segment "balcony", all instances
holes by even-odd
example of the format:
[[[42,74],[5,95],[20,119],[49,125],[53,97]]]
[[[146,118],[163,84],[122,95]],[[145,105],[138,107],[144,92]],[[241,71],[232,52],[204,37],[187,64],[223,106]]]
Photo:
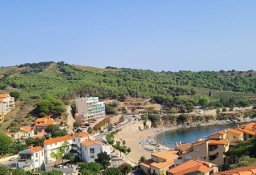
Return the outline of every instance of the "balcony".
[[[208,147],[209,156],[210,155],[214,155],[219,152],[218,145],[212,145]]]
[[[209,161],[213,161],[219,157],[219,153],[215,153],[217,154],[211,155],[209,157]]]

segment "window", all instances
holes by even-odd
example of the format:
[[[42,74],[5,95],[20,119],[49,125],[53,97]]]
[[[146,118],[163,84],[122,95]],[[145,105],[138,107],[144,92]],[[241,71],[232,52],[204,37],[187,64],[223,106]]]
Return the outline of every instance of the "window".
[[[90,153],[95,153],[95,152],[94,148],[90,148]]]
[[[43,151],[41,152],[42,156],[44,155]]]
[[[94,156],[90,156],[91,159],[94,159]]]
[[[35,157],[38,158],[38,153],[35,153]]]
[[[198,148],[196,148],[195,151],[198,152],[201,150]]]

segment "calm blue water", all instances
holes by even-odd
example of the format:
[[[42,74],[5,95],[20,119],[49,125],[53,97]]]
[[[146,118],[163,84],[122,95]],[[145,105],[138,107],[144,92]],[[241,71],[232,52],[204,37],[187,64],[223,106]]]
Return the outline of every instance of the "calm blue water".
[[[192,142],[196,141],[201,138],[205,138],[215,132],[229,128],[237,128],[237,124],[229,124],[227,125],[222,125],[210,126],[191,128],[187,128],[170,131],[166,131],[159,134],[155,137],[158,143],[162,144],[171,148],[175,148],[175,146],[176,142],[180,142],[185,143]]]

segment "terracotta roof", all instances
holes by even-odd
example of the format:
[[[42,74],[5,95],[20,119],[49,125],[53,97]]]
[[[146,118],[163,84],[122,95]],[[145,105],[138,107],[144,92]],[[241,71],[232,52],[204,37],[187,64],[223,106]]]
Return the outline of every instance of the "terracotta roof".
[[[220,140],[209,140],[208,143],[210,145],[224,145],[228,143],[228,140],[227,139],[224,139]]]
[[[46,126],[56,124],[54,120],[54,119],[48,117],[46,118],[37,118],[35,122],[35,126]]]
[[[256,123],[252,122],[250,123],[239,127],[242,129],[249,130],[250,131],[254,131],[254,126],[255,128]]]
[[[54,138],[47,140],[44,141],[44,144],[48,145],[51,144],[64,141],[70,140],[77,137],[86,137],[90,135],[87,133],[80,133],[78,134],[72,135],[68,135],[60,137]]]
[[[6,132],[5,135],[10,135],[14,134],[14,132]]]
[[[169,160],[164,162],[158,162],[160,163],[155,162],[150,165],[156,168],[161,169],[162,169],[166,167],[169,167],[174,164],[174,158],[173,160]]]
[[[231,170],[220,172],[214,175],[252,175],[256,174],[256,165],[251,165],[249,166],[236,168]]]
[[[242,135],[244,133],[242,132],[241,131],[230,128],[228,128],[227,131],[238,135]]]
[[[172,158],[177,157],[178,152],[177,151],[169,150],[168,151],[164,151],[156,152],[151,153],[151,155],[157,157],[167,160],[174,159]]]
[[[29,126],[23,126],[25,127],[21,127],[20,130],[26,132],[30,132],[33,128]]]
[[[175,167],[168,170],[167,172],[172,173],[174,175],[181,175],[194,172],[199,172],[206,173],[212,170],[211,166],[217,166],[217,165],[209,163],[209,162],[193,160],[190,160],[186,162]]]
[[[192,146],[197,146],[203,144],[207,143],[206,142],[206,140],[201,140],[203,141],[198,141],[193,143]]]
[[[0,94],[0,98],[4,98],[9,97],[11,96],[8,94]]]
[[[184,152],[185,151],[192,146],[192,143],[183,143],[185,144],[180,144],[176,146],[177,148],[178,149],[180,150],[178,151]]]
[[[43,141],[45,142],[43,143],[47,145],[55,143],[69,140],[73,139],[73,136],[69,135],[64,136],[55,138],[54,138],[47,140]]]
[[[39,146],[35,147],[32,147],[26,150],[28,150],[32,152],[37,152],[43,150],[43,147]]]
[[[101,145],[104,143],[94,140],[85,140],[85,141],[81,143],[81,144],[85,146],[97,145]]]
[[[238,127],[238,131],[239,131],[253,135],[256,135],[256,133],[252,131],[247,130],[239,128]]]
[[[148,161],[142,162],[141,161],[140,166],[146,167],[146,168],[150,169],[150,165],[155,162],[151,159],[146,160]]]

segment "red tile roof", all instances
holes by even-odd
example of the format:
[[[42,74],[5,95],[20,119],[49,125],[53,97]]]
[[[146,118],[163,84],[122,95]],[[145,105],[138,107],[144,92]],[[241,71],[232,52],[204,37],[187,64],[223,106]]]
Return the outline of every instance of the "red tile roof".
[[[152,159],[148,159],[147,161],[139,163],[141,164],[139,165],[147,168],[150,169],[150,165],[154,162]]]
[[[226,171],[220,172],[214,175],[252,175],[256,174],[256,165],[249,165],[251,166],[241,167],[237,168]]]
[[[37,118],[35,122],[35,126],[46,126],[56,124],[54,120],[55,119],[53,119],[49,117],[45,118]]]
[[[97,145],[101,145],[104,143],[94,140],[85,140],[85,141],[81,143],[81,144],[85,146]]]
[[[87,133],[77,133],[79,134],[69,135],[68,135],[60,137],[54,138],[47,140],[43,141],[45,142],[43,143],[47,145],[59,142],[61,142],[65,141],[70,140],[77,137],[83,137],[81,138],[86,137],[90,135]]]
[[[26,150],[28,150],[32,152],[37,152],[43,150],[43,147],[39,146],[35,147],[32,147]]]
[[[209,162],[193,160],[190,160],[186,162],[175,167],[168,170],[167,172],[172,173],[174,175],[181,175],[194,172],[199,172],[206,173],[212,170],[212,166],[218,167],[217,166],[217,165],[209,163]]]

